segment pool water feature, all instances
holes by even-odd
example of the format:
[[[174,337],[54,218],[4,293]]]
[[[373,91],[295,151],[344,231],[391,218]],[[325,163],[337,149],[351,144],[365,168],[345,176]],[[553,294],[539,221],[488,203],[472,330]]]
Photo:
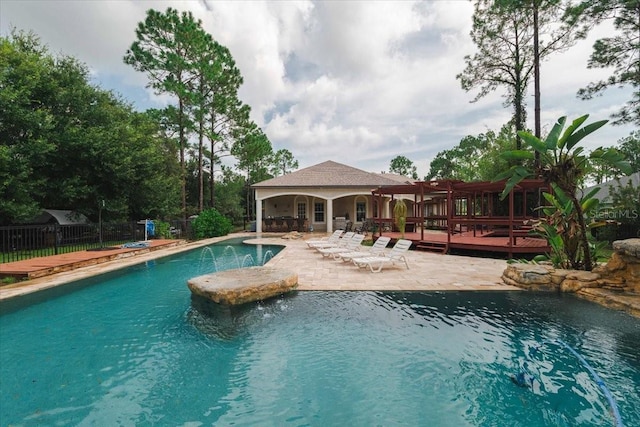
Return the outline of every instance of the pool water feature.
[[[579,360],[557,343],[560,339],[580,353],[599,374],[617,402],[624,426],[640,425],[640,320],[570,296],[516,292],[443,292],[419,293],[347,292],[300,292],[243,307],[221,316],[193,303],[185,281],[203,272],[201,250],[172,256],[60,288],[59,293],[28,297],[32,301],[5,302],[0,307],[0,425],[297,425],[570,426],[615,425],[606,397]],[[249,252],[255,260],[272,247],[255,248],[234,245],[240,259]],[[520,387],[510,377],[524,371],[534,379],[531,387]],[[226,242],[211,248],[217,261],[230,255],[223,255]]]

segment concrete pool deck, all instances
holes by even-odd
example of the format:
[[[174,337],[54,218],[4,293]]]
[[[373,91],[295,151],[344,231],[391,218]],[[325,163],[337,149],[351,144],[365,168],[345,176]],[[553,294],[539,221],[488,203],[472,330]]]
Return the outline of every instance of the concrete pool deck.
[[[298,273],[298,290],[315,290],[336,291],[359,290],[394,291],[479,290],[503,290],[519,291],[517,287],[507,285],[502,282],[501,275],[507,265],[505,260],[437,254],[423,251],[409,251],[406,255],[410,269],[406,268],[403,263],[383,268],[380,273],[372,273],[369,269],[359,268],[352,264],[324,257],[316,251],[308,248],[304,240],[285,240],[287,247],[269,262],[269,266],[280,267]],[[263,238],[250,242],[279,244],[284,239]]]
[[[420,251],[409,251],[407,255],[410,270],[401,264],[386,268],[379,273],[372,273],[368,270],[357,268],[353,264],[340,262],[324,258],[317,252],[308,248],[303,240],[324,236],[324,234],[317,234],[306,233],[302,239],[294,240],[283,239],[281,234],[271,234],[239,233],[222,237],[181,244],[104,262],[9,285],[0,286],[0,300],[15,297],[90,277],[177,253],[202,247],[230,238],[247,236],[249,243],[283,245],[284,249],[268,262],[269,266],[290,270],[298,274],[298,290],[331,290],[335,291],[360,290],[393,291],[435,291],[439,290],[474,291],[482,290],[519,291],[517,287],[507,285],[502,282],[501,275],[507,264],[505,260],[437,254]]]

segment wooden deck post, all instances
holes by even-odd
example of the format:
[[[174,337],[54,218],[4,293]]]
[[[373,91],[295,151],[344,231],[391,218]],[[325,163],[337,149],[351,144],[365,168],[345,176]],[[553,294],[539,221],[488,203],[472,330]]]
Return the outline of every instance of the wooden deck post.
[[[511,259],[513,256],[513,238],[514,216],[514,189],[512,189],[509,194],[509,242],[508,244],[509,250],[508,254]]]

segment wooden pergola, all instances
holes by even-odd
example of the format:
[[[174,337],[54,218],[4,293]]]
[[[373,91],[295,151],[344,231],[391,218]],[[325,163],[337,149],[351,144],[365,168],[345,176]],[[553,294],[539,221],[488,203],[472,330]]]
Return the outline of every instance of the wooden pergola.
[[[524,180],[514,187],[505,202],[500,200],[499,196],[504,190],[506,181],[488,182],[466,182],[454,180],[420,181],[410,184],[380,187],[372,191],[372,198],[377,201],[378,209],[372,219],[377,225],[378,234],[393,230],[393,218],[384,218],[379,215],[383,197],[390,197],[392,204],[397,198],[409,199],[413,198],[413,206],[407,217],[408,228],[418,247],[428,248],[428,240],[433,240],[433,236],[425,237],[425,229],[436,228],[447,231],[446,246],[443,242],[438,244],[443,252],[457,245],[454,236],[464,232],[468,242],[473,242],[470,238],[483,237],[503,237],[504,243],[494,250],[511,253],[518,252],[543,252],[547,247],[536,242],[530,250],[523,245],[516,248],[517,238],[526,238],[530,229],[528,223],[537,218],[541,197],[541,191],[548,191],[548,185],[541,180]],[[475,243],[466,243],[467,247],[485,248],[489,242],[479,240]]]

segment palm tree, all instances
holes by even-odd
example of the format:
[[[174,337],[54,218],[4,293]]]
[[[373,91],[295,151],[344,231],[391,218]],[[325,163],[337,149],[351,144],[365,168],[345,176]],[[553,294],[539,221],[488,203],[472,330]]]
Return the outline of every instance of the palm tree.
[[[576,145],[584,138],[606,124],[608,120],[598,121],[581,127],[589,115],[584,115],[574,120],[568,128],[563,131],[567,117],[560,117],[544,141],[528,132],[522,131],[518,132],[525,146],[529,146],[533,150],[515,150],[506,152],[501,155],[508,160],[528,161],[532,165],[535,157],[539,155],[539,162],[532,169],[518,164],[495,178],[495,181],[508,178],[502,197],[504,199],[515,186],[525,178],[542,178],[546,183],[562,192],[568,199],[572,205],[579,226],[578,230],[584,269],[590,271],[593,266],[587,238],[587,229],[584,217],[584,207],[578,196],[578,190],[588,169],[587,166],[590,159],[599,159],[619,169],[623,173],[628,175],[631,171],[631,166],[615,148],[599,149],[594,150],[588,156],[583,154],[584,148]]]

